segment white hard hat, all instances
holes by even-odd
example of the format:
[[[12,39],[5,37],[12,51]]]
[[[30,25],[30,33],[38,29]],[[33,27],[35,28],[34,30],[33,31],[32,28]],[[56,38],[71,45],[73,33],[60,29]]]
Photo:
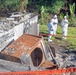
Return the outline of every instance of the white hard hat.
[[[54,15],[54,18],[57,18],[57,15]]]
[[[68,17],[64,16],[64,20],[65,19]]]

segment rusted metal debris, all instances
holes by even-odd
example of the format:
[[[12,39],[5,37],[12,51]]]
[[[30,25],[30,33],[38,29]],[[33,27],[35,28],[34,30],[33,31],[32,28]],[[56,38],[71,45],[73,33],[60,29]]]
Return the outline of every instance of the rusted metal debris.
[[[46,68],[56,66],[53,62],[46,61],[46,57],[45,48],[43,41],[43,38],[40,36],[36,36],[27,34],[23,34],[22,36],[17,39],[17,40],[7,47],[1,52],[3,59],[5,59],[11,61],[25,64],[29,66],[37,66],[45,68],[44,67]]]
[[[38,67],[42,68],[53,69],[57,68],[57,65],[52,62],[45,60],[47,61],[45,61]]]
[[[42,39],[42,37],[39,37],[31,35],[23,34],[25,35],[23,35],[10,45],[7,47],[1,52],[4,58],[5,59],[11,61],[22,63],[29,65],[39,66],[37,65],[39,65],[45,60],[44,55],[43,48],[41,43]]]

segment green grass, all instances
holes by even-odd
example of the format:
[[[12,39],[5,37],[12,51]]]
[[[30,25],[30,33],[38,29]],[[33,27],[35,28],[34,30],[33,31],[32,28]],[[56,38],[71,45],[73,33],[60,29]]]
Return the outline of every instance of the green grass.
[[[47,25],[40,25],[40,33],[48,33],[48,29]]]
[[[67,47],[67,49],[75,49],[76,51],[76,27],[70,27],[69,26],[68,31],[67,39],[66,39],[70,45],[70,46]],[[47,25],[40,25],[40,33],[48,33],[48,29]],[[57,36],[58,38],[62,38],[61,37],[62,35],[62,30],[61,26],[58,25],[57,34],[60,35],[61,35],[61,36]],[[54,37],[52,37],[52,39],[57,39]],[[46,36],[46,38],[47,38],[47,37]]]

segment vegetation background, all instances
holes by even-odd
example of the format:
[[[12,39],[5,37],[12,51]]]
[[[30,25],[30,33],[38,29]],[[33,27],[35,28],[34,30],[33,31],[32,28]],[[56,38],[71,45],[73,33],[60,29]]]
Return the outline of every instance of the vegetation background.
[[[32,12],[36,14],[38,14],[39,18],[40,28],[40,33],[48,33],[47,22],[48,24],[49,19],[51,19],[55,13],[56,14],[58,15],[59,22],[58,27],[57,34],[61,34],[62,36],[62,30],[60,24],[61,20],[62,20],[64,15],[66,15],[68,17],[69,23],[69,27],[68,31],[69,29],[68,34],[69,32],[68,36],[76,36],[76,0],[0,0],[0,17],[3,17],[8,16],[8,13],[15,12],[21,12],[25,11],[28,12]],[[67,40],[71,45],[68,47],[66,48],[69,48],[76,49],[76,38],[71,37],[73,38],[68,37]],[[52,38],[55,39],[55,38],[56,37]]]

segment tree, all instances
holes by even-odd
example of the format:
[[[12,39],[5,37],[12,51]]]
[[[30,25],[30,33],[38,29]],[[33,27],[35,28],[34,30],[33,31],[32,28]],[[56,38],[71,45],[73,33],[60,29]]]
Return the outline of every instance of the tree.
[[[0,0],[0,8],[1,12],[7,11],[5,12],[9,11],[7,12],[14,11],[24,11],[26,8],[26,6],[28,2],[28,0]]]
[[[4,14],[5,14],[9,12],[15,11],[19,11],[20,10],[20,6],[21,6],[20,0],[0,0],[0,13]],[[0,14],[0,15],[1,15],[2,14]]]

